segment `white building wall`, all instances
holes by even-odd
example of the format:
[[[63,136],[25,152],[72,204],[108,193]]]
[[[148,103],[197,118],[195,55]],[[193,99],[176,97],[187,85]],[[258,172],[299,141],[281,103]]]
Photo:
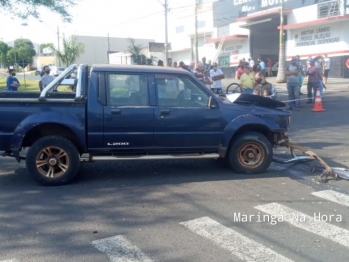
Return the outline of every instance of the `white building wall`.
[[[189,13],[185,13],[174,18],[172,18],[172,23],[169,29],[169,37],[171,44],[172,50],[168,57],[172,57],[174,61],[182,61],[189,64],[192,59],[192,52],[195,56],[195,44],[192,45],[192,41],[195,37],[195,17],[192,12]],[[203,5],[201,12],[198,13],[198,18],[199,26],[202,25],[204,26],[198,28],[198,37],[208,39],[212,38],[214,34],[213,19],[212,6],[212,2]],[[214,51],[212,47],[204,45],[198,47],[199,57],[199,61],[204,55],[208,60],[213,59],[214,55]],[[179,32],[175,30],[181,29],[180,28],[184,29]]]
[[[316,4],[314,5],[312,5],[300,8],[294,9],[292,11],[287,17],[287,24],[292,24],[305,22],[309,21],[313,21],[318,19],[318,5]]]
[[[76,63],[79,64],[81,63],[90,65],[95,64],[104,64],[108,62],[108,58],[107,54],[108,50],[108,37],[100,37],[80,36],[76,36],[78,42],[84,43],[84,51],[77,60]],[[117,52],[122,52],[127,51],[128,47],[130,43],[128,38],[118,38],[110,37],[109,40],[110,47],[110,51]],[[151,39],[135,39],[135,44],[148,48],[149,42],[156,42]]]
[[[173,62],[177,62],[179,64],[180,61],[182,61],[187,65],[189,65],[191,61],[191,50],[185,50],[176,52],[172,53],[169,53],[169,57],[173,59],[172,60]]]
[[[317,24],[313,24],[305,25],[301,27],[287,30],[286,53],[288,60],[290,60],[292,56],[299,55],[303,60],[310,56],[314,56],[326,54],[330,56],[334,56],[347,55],[349,52],[349,36],[348,32],[349,24],[349,20],[329,20],[325,22],[320,22]],[[288,16],[288,24],[294,24],[315,21],[318,19],[318,4],[295,9]]]

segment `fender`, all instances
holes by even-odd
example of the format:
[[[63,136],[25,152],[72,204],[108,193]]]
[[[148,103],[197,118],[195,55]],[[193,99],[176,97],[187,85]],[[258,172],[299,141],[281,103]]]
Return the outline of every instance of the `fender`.
[[[242,127],[250,124],[263,126],[272,131],[276,132],[284,130],[284,129],[279,127],[275,121],[271,118],[267,116],[257,115],[252,115],[248,114],[246,115],[242,115],[234,119],[228,124],[223,132],[223,137],[221,143],[221,150],[226,151],[232,138],[236,132],[237,131]]]
[[[82,149],[86,150],[85,128],[84,124],[78,119],[68,114],[57,112],[50,111],[48,112],[42,112],[35,114],[29,116],[22,121],[20,123],[16,128],[11,138],[11,150],[17,161],[20,162],[19,151],[21,147],[24,138],[27,133],[35,127],[42,124],[59,124],[68,128],[75,134]]]

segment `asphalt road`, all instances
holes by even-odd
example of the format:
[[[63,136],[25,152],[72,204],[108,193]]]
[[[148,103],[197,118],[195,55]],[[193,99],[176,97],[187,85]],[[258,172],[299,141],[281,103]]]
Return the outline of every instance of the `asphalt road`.
[[[349,180],[330,180],[326,183],[318,183],[317,176],[322,170],[317,162],[287,165],[272,164],[266,173],[256,176],[235,174],[215,160],[194,160],[131,162],[116,162],[85,164],[78,179],[68,186],[54,187],[43,187],[34,182],[25,170],[24,163],[18,164],[12,159],[1,158],[0,166],[0,261],[75,261],[201,261],[349,261]],[[317,113],[310,111],[311,106],[303,103],[301,112],[293,112],[290,133],[291,140],[310,148],[320,155],[332,166],[349,166],[349,119],[347,115],[349,103],[349,93],[344,88],[334,88],[326,93],[325,112]],[[278,86],[280,100],[286,99],[284,86]],[[281,147],[276,152],[281,157],[286,157]],[[314,175],[310,170],[313,165],[317,167]]]

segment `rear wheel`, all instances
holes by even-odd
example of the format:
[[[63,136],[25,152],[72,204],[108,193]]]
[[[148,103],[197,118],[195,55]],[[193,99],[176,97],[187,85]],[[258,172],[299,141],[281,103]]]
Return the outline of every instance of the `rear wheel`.
[[[79,152],[73,143],[65,138],[57,136],[46,136],[36,141],[29,149],[26,158],[26,165],[29,172],[39,183],[46,186],[61,185],[69,183],[74,178],[78,172],[80,167],[80,163]]]
[[[228,159],[229,164],[232,169],[239,173],[249,174],[256,174],[264,172],[269,166],[272,160],[273,155],[272,146],[271,144],[265,136],[259,133],[255,132],[248,132],[244,134],[239,136],[232,144],[229,150]]]

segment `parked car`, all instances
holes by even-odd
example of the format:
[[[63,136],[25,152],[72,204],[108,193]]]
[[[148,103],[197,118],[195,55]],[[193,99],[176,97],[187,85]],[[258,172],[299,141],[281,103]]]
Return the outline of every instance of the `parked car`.
[[[56,76],[60,75],[63,71],[64,73],[65,68],[63,67],[57,67],[55,66],[51,68],[51,75]]]
[[[40,76],[40,75],[42,71],[42,67],[37,67],[36,71],[35,72],[35,76]]]
[[[72,65],[45,88],[41,93],[29,92],[0,92],[0,151],[4,151],[3,156],[13,157],[18,161],[25,159],[28,173],[40,183],[44,185],[57,185],[69,183],[77,174],[82,162],[170,159],[223,159],[235,172],[258,174],[266,171],[273,159],[273,147],[286,139],[285,133],[290,125],[290,111],[277,108],[285,106],[282,102],[258,96],[245,94],[234,94],[228,100],[228,95],[217,96],[208,89],[192,74],[187,71],[161,67],[110,65]],[[57,90],[60,85],[74,86],[71,92],[62,92]],[[69,77],[77,69],[78,78],[74,79]],[[20,154],[23,148],[29,148],[25,155]],[[11,107],[11,114],[6,113]]]

